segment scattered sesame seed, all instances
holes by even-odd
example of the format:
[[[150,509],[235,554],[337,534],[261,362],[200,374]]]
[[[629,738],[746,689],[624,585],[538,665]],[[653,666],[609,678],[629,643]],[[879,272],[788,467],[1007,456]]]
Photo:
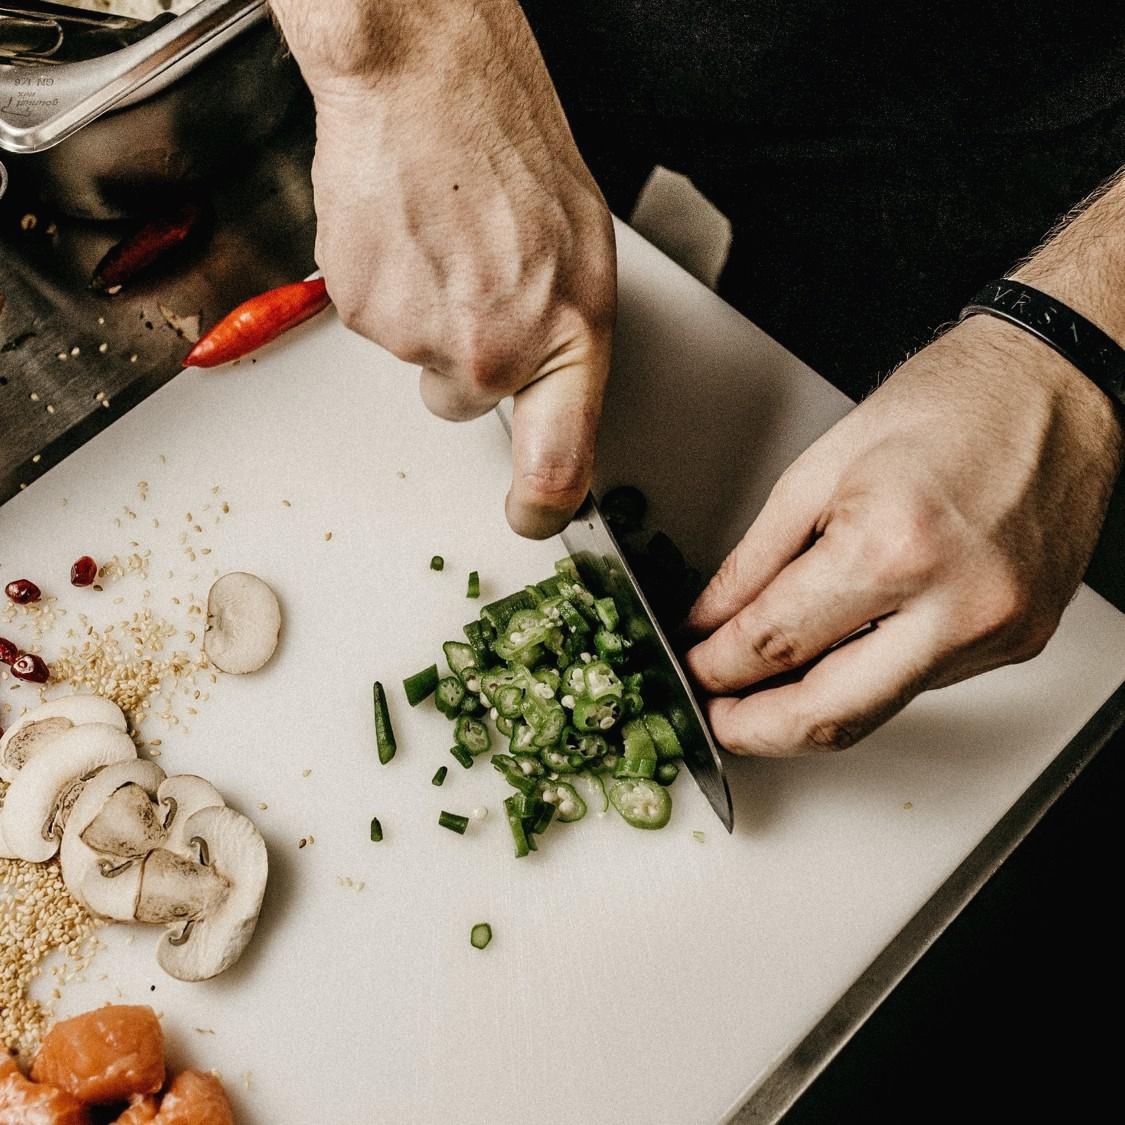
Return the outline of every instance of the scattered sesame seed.
[[[325,541],[331,541],[333,534],[330,530],[324,534]]]
[[[97,948],[95,931],[98,924],[66,890],[57,859],[41,865],[0,858],[0,947],[4,952],[0,973],[0,1041],[27,1058],[37,1046],[52,1015],[52,1004],[32,999],[28,994],[34,980],[42,974],[47,959],[60,953],[66,959],[50,968],[61,987],[86,969]],[[59,987],[51,992],[52,1000],[60,997]]]

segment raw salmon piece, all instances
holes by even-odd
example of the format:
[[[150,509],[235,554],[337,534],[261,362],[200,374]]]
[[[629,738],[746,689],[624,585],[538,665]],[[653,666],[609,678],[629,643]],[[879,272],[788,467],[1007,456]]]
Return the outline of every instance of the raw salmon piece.
[[[160,1090],[165,1078],[163,1034],[155,1012],[149,1006],[109,1005],[57,1023],[45,1037],[32,1064],[31,1079],[64,1089],[86,1104],[102,1104],[127,1101],[135,1095],[153,1094]]]
[[[127,1108],[111,1125],[147,1125],[156,1119],[159,1111],[159,1100],[154,1096],[135,1097]]]
[[[186,1070],[175,1076],[163,1097],[159,1114],[153,1121],[153,1125],[234,1125],[234,1115],[221,1083],[211,1074],[193,1070]]]
[[[9,1068],[5,1062],[0,1080],[0,1121],[5,1125],[90,1125],[91,1120],[88,1109],[68,1093],[50,1086],[37,1084],[24,1077],[15,1066]]]

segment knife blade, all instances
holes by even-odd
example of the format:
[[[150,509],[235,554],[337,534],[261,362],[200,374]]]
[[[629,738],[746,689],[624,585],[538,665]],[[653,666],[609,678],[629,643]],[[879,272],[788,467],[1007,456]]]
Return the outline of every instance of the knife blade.
[[[680,738],[686,766],[728,833],[733,831],[733,808],[729,788],[716,746],[691,685],[672,646],[654,616],[652,609],[592,494],[588,493],[581,507],[560,535],[587,586],[600,595],[613,595],[623,621],[622,629],[632,642],[644,674],[646,699],[655,688],[655,701],[669,719]],[[495,409],[510,439],[511,435],[511,400],[504,400]]]

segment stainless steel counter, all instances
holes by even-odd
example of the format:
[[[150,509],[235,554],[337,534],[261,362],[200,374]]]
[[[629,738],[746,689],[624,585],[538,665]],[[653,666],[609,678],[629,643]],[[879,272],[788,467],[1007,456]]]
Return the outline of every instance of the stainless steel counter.
[[[209,184],[204,197],[212,215],[201,238],[177,257],[113,297],[93,293],[88,286],[93,269],[106,250],[132,228],[127,222],[96,223],[61,216],[21,189],[17,166],[13,166],[12,189],[0,203],[0,503],[176,374],[189,345],[167,322],[159,305],[184,317],[200,313],[206,327],[253,293],[300,278],[312,270],[315,226],[309,171],[313,142],[311,108],[302,100],[275,135],[248,155],[236,174]]]

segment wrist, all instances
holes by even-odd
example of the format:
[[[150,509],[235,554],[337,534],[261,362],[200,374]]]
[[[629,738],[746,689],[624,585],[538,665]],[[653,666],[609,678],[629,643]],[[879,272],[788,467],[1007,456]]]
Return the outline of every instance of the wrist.
[[[972,314],[941,337],[960,352],[958,367],[968,379],[985,383],[991,394],[1001,397],[1011,413],[1042,410],[1075,432],[1089,452],[1102,451],[1102,459],[1115,475],[1120,470],[1125,449],[1125,430],[1120,409],[1109,396],[1058,352],[1023,328],[987,314]]]
[[[413,67],[433,63],[453,31],[466,27],[474,9],[470,0],[345,0],[337,4],[324,4],[314,0],[271,0],[271,5],[289,47],[315,94],[319,87],[366,85]]]

